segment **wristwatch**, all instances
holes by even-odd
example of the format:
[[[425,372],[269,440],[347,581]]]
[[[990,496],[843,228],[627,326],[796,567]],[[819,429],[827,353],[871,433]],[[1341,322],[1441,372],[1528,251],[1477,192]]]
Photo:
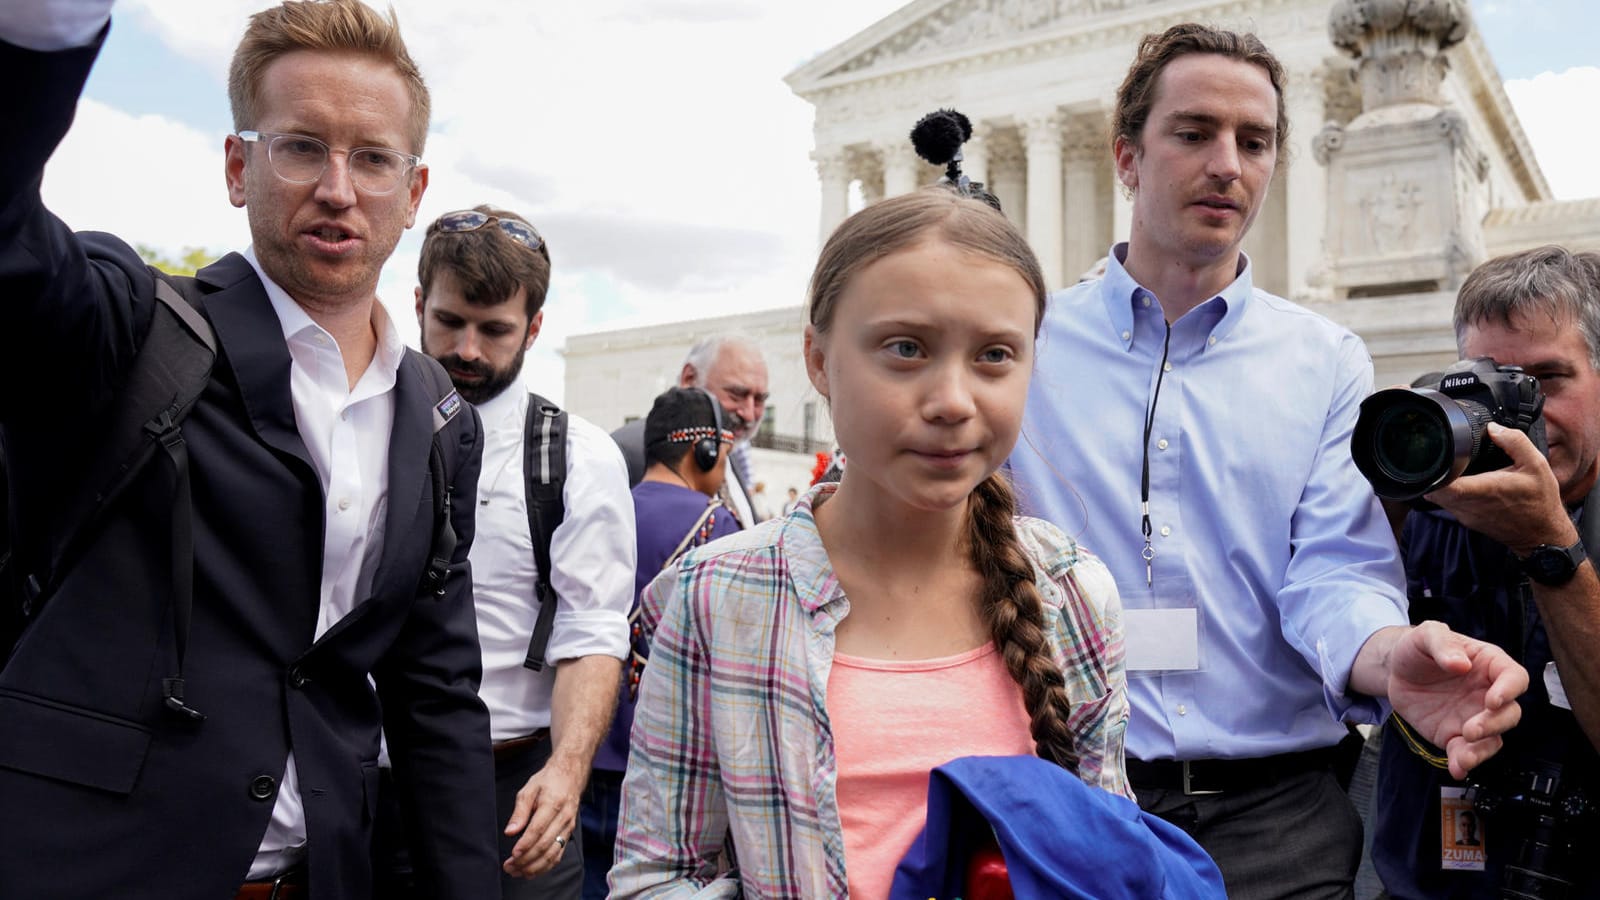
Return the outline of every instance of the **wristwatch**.
[[[1581,539],[1569,547],[1563,547],[1541,544],[1525,557],[1517,557],[1521,567],[1530,580],[1546,587],[1560,587],[1570,581],[1583,561],[1588,557]]]

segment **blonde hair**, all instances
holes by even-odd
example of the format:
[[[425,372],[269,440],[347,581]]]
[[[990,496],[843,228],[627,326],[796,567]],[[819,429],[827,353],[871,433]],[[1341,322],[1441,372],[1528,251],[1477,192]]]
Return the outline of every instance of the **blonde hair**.
[[[969,496],[967,543],[971,563],[982,579],[981,613],[1009,673],[1021,689],[1038,755],[1076,772],[1078,760],[1070,718],[1071,706],[1063,676],[1047,639],[1044,604],[1035,583],[1035,569],[1022,547],[1015,528],[1016,499],[1007,475],[996,471]],[[1042,322],[1047,293],[1040,265],[1025,239],[1003,215],[979,201],[959,196],[947,188],[931,187],[875,203],[850,217],[835,230],[822,249],[809,286],[808,319],[819,335],[830,328],[838,302],[851,277],[873,262],[927,238],[934,238],[1014,269],[1028,285],[1035,299],[1035,335]]]
[[[392,6],[385,17],[358,0],[287,0],[280,5],[252,15],[229,68],[228,93],[236,131],[256,127],[259,113],[261,77],[268,66],[280,57],[301,50],[365,55],[392,65],[402,77],[411,99],[410,119],[406,124],[411,154],[422,155],[430,120],[430,96],[421,74],[405,47]]]

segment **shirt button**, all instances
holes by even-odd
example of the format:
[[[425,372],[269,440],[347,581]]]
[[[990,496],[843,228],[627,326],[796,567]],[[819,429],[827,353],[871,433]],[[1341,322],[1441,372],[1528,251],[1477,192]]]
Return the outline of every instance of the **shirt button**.
[[[1178,704],[1177,711],[1178,715],[1182,716],[1186,716],[1187,712],[1187,707],[1183,704]]]
[[[259,801],[264,801],[272,797],[278,784],[271,776],[261,775],[253,779],[249,786],[249,793],[252,798]]]
[[[1160,450],[1164,450],[1168,449],[1169,444],[1166,439],[1160,439],[1157,444],[1157,445]]]
[[[1163,371],[1170,373],[1172,370],[1172,365],[1169,361],[1163,364]]]
[[[1214,336],[1208,338],[1207,342],[1208,346],[1214,346],[1218,340]]]
[[[1160,530],[1161,536],[1166,537],[1170,536],[1171,532],[1170,526],[1162,526]]]
[[[1125,341],[1129,340],[1131,337],[1131,332],[1126,330],[1121,333],[1121,339]]]
[[[345,410],[340,413],[340,419],[343,421],[348,421],[350,417],[350,413],[349,410]]]
[[[1142,297],[1142,303],[1144,307],[1150,307],[1152,302],[1150,297],[1147,295]]]
[[[338,500],[337,507],[339,511],[347,511],[353,503],[347,496]]]

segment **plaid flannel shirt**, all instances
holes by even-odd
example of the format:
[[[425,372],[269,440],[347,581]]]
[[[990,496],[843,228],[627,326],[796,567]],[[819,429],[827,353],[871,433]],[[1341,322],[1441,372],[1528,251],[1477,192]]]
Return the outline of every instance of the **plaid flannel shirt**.
[[[698,548],[652,582],[641,597],[647,629],[659,620],[640,694],[624,786],[615,865],[610,874],[612,898],[677,897],[825,898],[847,896],[844,841],[836,803],[836,762],[825,700],[837,625],[850,611],[810,513],[814,500],[836,487],[824,484],[805,496],[790,515]],[[1080,777],[1088,783],[1131,798],[1124,769],[1123,740],[1128,716],[1120,603],[1114,582],[1103,564],[1046,521],[1019,517],[1015,524],[1046,606],[1047,631],[1071,699]],[[724,865],[725,841],[736,850],[733,870]]]

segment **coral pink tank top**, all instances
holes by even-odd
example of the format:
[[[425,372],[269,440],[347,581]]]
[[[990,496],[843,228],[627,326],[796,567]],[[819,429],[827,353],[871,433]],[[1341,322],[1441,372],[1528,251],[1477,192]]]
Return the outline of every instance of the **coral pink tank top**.
[[[1035,749],[1020,688],[1010,677],[993,643],[950,657],[908,661],[858,658],[835,653],[828,685],[827,704],[837,759],[837,803],[844,834],[847,878],[851,900],[879,900],[888,896],[895,868],[925,824],[928,778],[931,769],[955,758],[977,755],[1034,755]]]

